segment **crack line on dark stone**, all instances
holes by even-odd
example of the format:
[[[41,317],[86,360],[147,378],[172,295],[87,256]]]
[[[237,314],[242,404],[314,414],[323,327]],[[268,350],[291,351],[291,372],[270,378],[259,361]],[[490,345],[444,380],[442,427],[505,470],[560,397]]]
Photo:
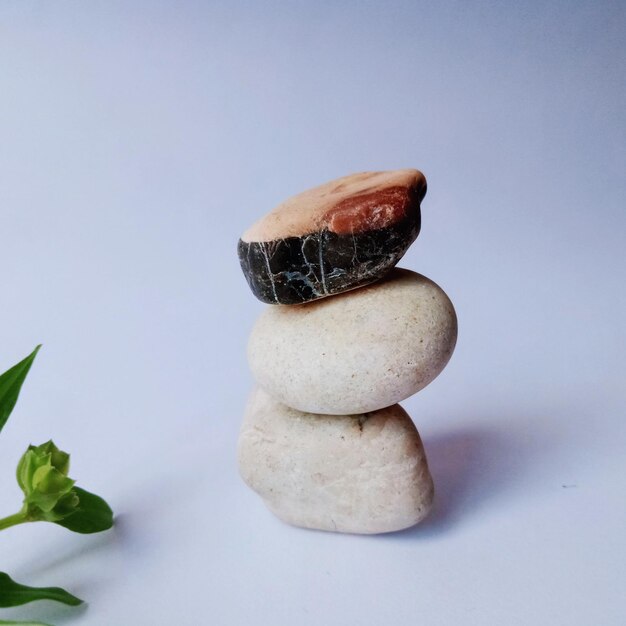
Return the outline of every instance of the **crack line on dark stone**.
[[[319,253],[319,261],[321,277],[322,288],[324,294],[328,294],[325,277],[324,263],[323,256],[323,233],[320,233],[318,238],[319,246],[318,245]]]
[[[262,253],[264,257],[269,279],[272,287],[273,296],[275,301],[278,302],[278,298],[275,284],[274,277],[271,270],[268,253],[266,249],[265,244],[261,242],[260,245]]]

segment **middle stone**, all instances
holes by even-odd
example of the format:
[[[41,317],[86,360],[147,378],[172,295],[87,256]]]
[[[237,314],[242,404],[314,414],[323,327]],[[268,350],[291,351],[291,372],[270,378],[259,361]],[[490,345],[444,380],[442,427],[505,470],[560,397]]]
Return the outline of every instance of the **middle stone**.
[[[454,350],[457,334],[457,322],[453,305],[442,289],[429,279],[417,273],[396,268],[382,281],[351,292],[295,307],[283,306],[266,308],[253,329],[248,346],[248,357],[252,372],[259,386],[279,401],[301,411],[320,414],[346,415],[373,411],[395,404],[419,391],[435,378],[446,365]]]

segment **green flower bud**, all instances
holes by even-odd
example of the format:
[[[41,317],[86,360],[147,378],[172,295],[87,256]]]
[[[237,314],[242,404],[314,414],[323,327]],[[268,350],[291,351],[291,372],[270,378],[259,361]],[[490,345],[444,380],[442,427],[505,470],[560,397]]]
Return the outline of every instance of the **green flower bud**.
[[[39,446],[30,446],[19,461],[17,469],[17,480],[25,495],[24,502],[24,508],[28,516],[32,520],[58,521],[73,513],[78,508],[79,498],[73,488],[75,482],[67,476],[69,469],[69,454],[58,449],[51,440]]]

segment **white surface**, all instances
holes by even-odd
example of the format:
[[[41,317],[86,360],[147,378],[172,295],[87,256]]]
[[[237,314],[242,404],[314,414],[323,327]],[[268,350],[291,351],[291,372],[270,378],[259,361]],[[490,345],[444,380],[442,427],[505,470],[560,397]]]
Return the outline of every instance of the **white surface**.
[[[0,535],[1,568],[25,583],[64,585],[90,602],[79,611],[43,604],[2,612],[1,616],[39,617],[58,624],[381,625],[624,625],[626,500],[624,193],[625,152],[624,11],[618,3],[433,3],[432,7],[385,3],[251,3],[149,2],[30,3],[0,3],[0,175],[2,298],[0,337],[1,366],[10,366],[41,340],[44,344],[13,417],[0,436],[0,501],[3,514],[19,506],[13,471],[23,446],[50,438],[73,454],[73,475],[86,487],[106,496],[119,516],[115,532],[86,538],[46,524],[8,530]],[[429,180],[421,234],[402,264],[435,279],[450,294],[459,315],[459,344],[448,368],[432,385],[404,404],[422,433],[438,492],[434,513],[420,528],[390,536],[362,537],[308,532],[285,526],[272,517],[236,474],[235,442],[250,381],[245,362],[246,337],[261,308],[248,291],[235,255],[236,237],[257,218],[292,193],[352,171],[418,166]]]

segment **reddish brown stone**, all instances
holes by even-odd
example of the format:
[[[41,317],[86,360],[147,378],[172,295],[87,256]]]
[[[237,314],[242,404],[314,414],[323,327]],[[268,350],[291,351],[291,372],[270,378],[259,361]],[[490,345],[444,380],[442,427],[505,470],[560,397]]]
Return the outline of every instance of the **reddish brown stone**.
[[[426,193],[426,180],[418,170],[398,170],[386,172],[368,172],[350,175],[309,190],[288,199],[245,232],[239,243],[238,251],[243,271],[254,294],[265,303],[295,304],[343,292],[377,280],[392,269],[418,235],[420,227],[420,202]]]
[[[350,234],[385,228],[405,218],[408,212],[415,209],[415,190],[410,187],[397,186],[379,190],[369,191],[346,198],[338,203],[324,215],[324,220],[327,224],[328,230],[337,234]]]

